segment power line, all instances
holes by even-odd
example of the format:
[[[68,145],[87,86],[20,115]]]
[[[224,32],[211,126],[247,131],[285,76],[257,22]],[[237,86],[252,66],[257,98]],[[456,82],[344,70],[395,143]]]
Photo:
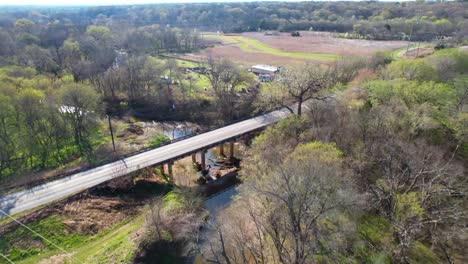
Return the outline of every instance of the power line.
[[[1,256],[9,262],[9,263],[14,264],[16,264],[5,255],[0,252],[0,256]]]
[[[71,258],[72,258],[79,262],[85,264],[82,261],[74,257],[71,253],[67,251],[63,248],[59,246],[43,236],[24,224],[22,223],[18,220],[2,210],[1,208],[0,211],[0,212],[20,225],[33,233],[41,238],[45,241],[49,243],[61,251],[67,254],[70,254]],[[11,263],[13,263],[12,261]]]

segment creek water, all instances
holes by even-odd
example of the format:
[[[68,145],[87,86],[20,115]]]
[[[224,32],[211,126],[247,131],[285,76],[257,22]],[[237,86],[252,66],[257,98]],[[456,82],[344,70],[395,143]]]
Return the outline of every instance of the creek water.
[[[199,128],[198,126],[191,123],[160,123],[162,129],[162,133],[168,137],[172,140],[180,138],[187,136],[193,135]],[[221,168],[221,164],[220,160],[221,154],[219,148],[211,148],[206,151],[205,156],[206,163],[207,169],[207,174],[203,176],[212,175]],[[235,144],[234,147],[234,151],[236,154],[239,153],[239,146]],[[229,150],[229,144],[224,144],[225,155]],[[201,153],[196,153],[197,162],[201,160]],[[202,172],[198,172],[200,177],[202,176]]]
[[[217,216],[226,208],[231,204],[234,198],[239,193],[236,185],[224,190],[206,199],[203,206],[209,211],[209,216],[200,233],[198,242],[196,244],[199,249],[209,246],[209,239],[213,234],[214,231],[213,226],[217,220]],[[150,122],[145,122],[144,127],[150,127],[168,137],[172,140],[177,139],[195,134],[201,128],[197,125],[192,123],[180,122],[166,122],[162,123]],[[198,171],[199,176],[209,177],[221,168],[223,164],[220,161],[220,151],[219,147],[215,147],[206,150],[205,156],[208,173],[205,175]],[[239,144],[234,144],[234,150],[235,156],[240,158],[242,152]],[[224,144],[224,151],[226,155],[229,153],[229,144]],[[189,258],[192,260],[202,256],[199,254],[195,254]],[[201,153],[196,153],[197,162],[201,160]]]

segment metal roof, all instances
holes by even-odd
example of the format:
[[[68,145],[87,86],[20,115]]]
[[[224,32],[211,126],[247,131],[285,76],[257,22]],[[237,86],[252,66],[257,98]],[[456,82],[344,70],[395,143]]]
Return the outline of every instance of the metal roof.
[[[273,72],[278,71],[278,67],[270,65],[254,65],[250,68],[255,69],[253,68],[258,69],[259,69]]]

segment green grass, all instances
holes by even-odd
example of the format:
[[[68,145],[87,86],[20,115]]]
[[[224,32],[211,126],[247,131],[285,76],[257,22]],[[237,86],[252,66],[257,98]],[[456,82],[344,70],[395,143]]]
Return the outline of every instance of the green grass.
[[[253,53],[264,53],[278,56],[282,56],[286,57],[308,59],[330,61],[338,59],[339,56],[337,54],[317,53],[310,53],[292,52],[279,50],[264,44],[257,40],[241,36],[230,36],[210,34],[203,35],[208,38],[213,38],[221,40],[225,44],[235,44],[242,50],[246,52]]]
[[[76,253],[75,258],[83,260],[87,263],[128,263],[131,259],[136,248],[136,245],[132,242],[131,237],[144,223],[144,219],[143,215],[139,215],[139,216],[123,223],[104,233],[97,237],[93,242],[85,244],[81,247],[76,249]]]
[[[131,239],[132,235],[144,224],[144,218],[142,214],[133,218],[126,220],[103,232],[95,236],[79,236],[75,234],[64,234],[62,239],[53,238],[48,236],[49,239],[56,241],[61,246],[65,247],[68,252],[73,253],[73,258],[66,263],[128,263],[133,256],[136,246]],[[39,250],[32,248],[23,251],[35,254],[24,255],[20,261],[16,260],[15,263],[26,264],[32,264],[51,257],[55,255],[59,255],[64,252],[54,248],[47,251],[45,249]],[[60,225],[56,225],[56,230],[65,230]],[[69,241],[68,246],[64,246],[62,240]],[[1,259],[0,263],[3,263]]]
[[[45,241],[40,237],[36,235],[29,230],[23,227],[18,227],[15,231],[0,237],[0,250],[10,259],[16,262],[27,258],[37,256],[52,251],[58,251],[58,249],[52,244]],[[33,222],[28,225],[31,229],[44,236],[50,241],[66,250],[73,248],[78,245],[83,243],[87,240],[86,236],[67,232],[61,218],[56,216],[50,216],[39,221]],[[29,246],[20,246],[23,241],[38,241],[34,243],[35,247]]]

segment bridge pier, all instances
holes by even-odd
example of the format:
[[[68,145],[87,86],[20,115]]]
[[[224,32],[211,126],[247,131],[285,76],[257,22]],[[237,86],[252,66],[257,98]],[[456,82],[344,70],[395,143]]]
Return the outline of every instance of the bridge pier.
[[[161,174],[163,174],[164,176],[165,172],[165,168],[164,164],[161,164],[160,166],[160,170]]]
[[[192,159],[192,163],[195,164],[196,164],[197,160],[196,157],[196,153],[194,153],[191,155]]]
[[[204,172],[205,172],[206,168],[206,158],[205,156],[206,150],[201,150],[200,155],[201,153],[201,171]]]
[[[173,181],[173,171],[172,169],[173,165],[173,161],[169,161],[167,165],[168,167],[168,175],[171,181]]]
[[[225,157],[224,148],[224,143],[222,143],[219,145],[219,149],[220,155],[221,157]]]
[[[229,148],[230,153],[229,154],[229,158],[232,159],[234,158],[234,142],[233,140],[229,142],[230,146],[230,150]]]

